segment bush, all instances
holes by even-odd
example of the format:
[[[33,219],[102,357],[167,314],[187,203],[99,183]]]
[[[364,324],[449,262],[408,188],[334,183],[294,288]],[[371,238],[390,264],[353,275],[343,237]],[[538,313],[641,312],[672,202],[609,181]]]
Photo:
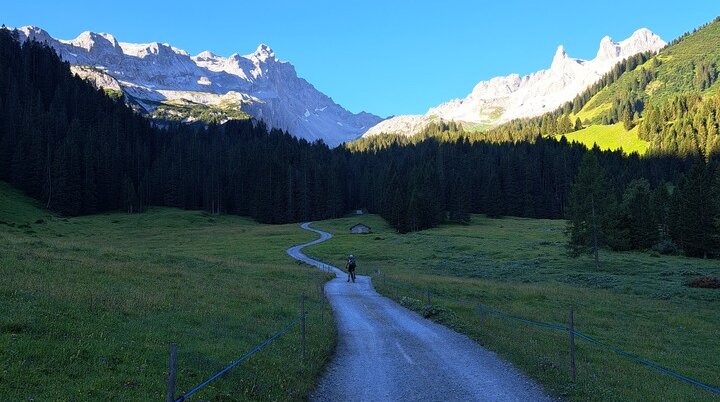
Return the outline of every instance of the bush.
[[[679,254],[679,248],[671,241],[673,240],[666,239],[657,244],[653,246],[653,250],[663,255],[675,255]]]
[[[702,288],[711,288],[720,289],[720,278],[713,276],[707,275],[709,276],[704,276],[696,278],[690,281],[687,285],[691,287]]]

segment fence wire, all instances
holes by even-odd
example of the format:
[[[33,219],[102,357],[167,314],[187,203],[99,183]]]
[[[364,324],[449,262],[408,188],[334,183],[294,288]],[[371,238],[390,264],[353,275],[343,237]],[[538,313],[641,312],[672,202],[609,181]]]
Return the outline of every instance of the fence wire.
[[[175,402],[182,402],[208,385],[235,367],[239,364],[264,348],[299,324],[300,320],[301,319],[297,318],[267,339],[253,348],[253,349],[213,375],[205,381],[201,383],[175,400]]]
[[[456,304],[475,307],[479,309],[484,313],[488,313],[498,317],[542,328],[570,333],[571,332],[576,336],[581,339],[602,348],[609,350],[622,357],[629,360],[667,375],[694,385],[714,393],[720,394],[720,388],[708,384],[693,378],[687,376],[662,366],[647,359],[628,352],[607,343],[598,340],[588,335],[560,324],[550,323],[529,319],[510,314],[486,305],[455,299],[447,296],[430,293],[427,289],[424,290],[415,286],[397,281],[398,280],[388,279],[385,275],[378,272],[371,277],[381,279],[384,283],[417,293],[427,292],[427,294],[450,302]]]
[[[290,322],[284,327],[256,346],[248,352],[219,371],[214,374],[206,380],[185,393],[179,397],[175,399],[175,402],[184,402],[188,398],[204,388],[208,385],[228,372],[253,355],[257,353],[300,324],[302,317],[301,315]],[[320,309],[324,309],[324,291],[320,295],[321,300],[305,300],[306,305],[314,305]],[[303,312],[306,318],[313,309],[307,309]]]

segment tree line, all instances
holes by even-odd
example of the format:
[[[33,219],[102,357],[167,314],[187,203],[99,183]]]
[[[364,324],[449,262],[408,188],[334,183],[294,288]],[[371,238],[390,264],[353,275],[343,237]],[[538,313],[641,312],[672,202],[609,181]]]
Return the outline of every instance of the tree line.
[[[345,198],[343,155],[333,152],[326,146],[295,139],[285,133],[248,121],[235,121],[224,125],[192,126],[175,123],[161,129],[131,110],[119,99],[113,99],[71,73],[68,66],[46,45],[31,41],[20,44],[11,32],[3,29],[0,33],[0,179],[7,181],[43,203],[47,208],[66,215],[76,215],[115,210],[138,212],[151,205],[161,205],[251,216],[261,222],[275,223],[335,217],[347,209],[341,201]]]
[[[565,218],[572,208],[573,184],[586,155],[591,154],[604,171],[605,185],[602,192],[619,200],[639,180],[645,180],[649,188],[667,187],[670,198],[680,193],[697,161],[660,154],[645,158],[597,149],[588,150],[583,146],[537,136],[528,142],[476,140],[455,123],[432,125],[414,139],[398,136],[362,140],[349,146],[332,149],[320,142],[310,143],[252,121],[232,121],[222,125],[196,125],[170,124],[159,127],[130,110],[120,99],[113,99],[70,73],[68,64],[62,62],[50,47],[34,42],[19,43],[10,32],[0,29],[0,177],[61,214],[76,215],[117,210],[140,212],[149,206],[167,206],[249,216],[264,223],[282,223],[338,217],[359,207],[380,214],[400,232],[424,229],[446,222],[467,223],[471,213],[484,213],[494,217],[509,215],[537,218]],[[681,218],[691,210],[674,208],[672,212]],[[685,248],[684,236],[669,237]],[[645,243],[630,242],[629,248],[646,247]],[[608,234],[612,225],[599,227]],[[602,245],[613,246],[605,236]],[[598,215],[605,220],[606,213],[599,210]]]
[[[569,199],[567,232],[569,236],[568,247],[571,255],[578,255],[589,252],[595,255],[596,263],[599,267],[598,249],[604,247],[617,251],[653,249],[661,254],[674,254],[682,252],[689,257],[720,257],[720,163],[699,158],[695,159],[689,172],[674,183],[660,181],[654,185],[644,178],[634,179],[626,185],[622,194],[612,191],[608,172],[600,165],[596,153],[586,153],[581,164]]]

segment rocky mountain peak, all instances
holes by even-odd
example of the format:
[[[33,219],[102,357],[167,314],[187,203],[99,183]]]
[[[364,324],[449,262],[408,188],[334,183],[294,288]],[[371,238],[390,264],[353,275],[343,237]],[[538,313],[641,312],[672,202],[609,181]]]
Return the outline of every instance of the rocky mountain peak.
[[[596,55],[596,59],[602,60],[611,59],[617,57],[619,53],[619,49],[617,44],[613,42],[612,38],[609,36],[604,36],[601,40],[599,46],[598,51]]]
[[[219,57],[218,56],[211,52],[206,50],[207,51],[204,51],[195,56],[195,58],[200,59],[216,59]]]
[[[261,62],[265,62],[269,60],[272,61],[276,61],[275,53],[268,45],[264,44],[260,44],[256,50],[250,55],[250,58],[255,59]]]
[[[150,114],[166,101],[180,100],[220,108],[235,107],[266,123],[269,127],[284,130],[298,137],[312,141],[320,139],[332,147],[357,138],[370,127],[383,119],[367,113],[351,113],[297,75],[291,63],[278,61],[273,50],[267,44],[260,44],[254,52],[245,56],[234,54],[227,59],[207,51],[192,57],[184,50],[159,42],[137,44],[117,41],[112,35],[86,32],[71,40],[57,40],[38,27],[18,28],[21,40],[33,39],[47,43],[55,49],[59,56],[72,65],[75,72],[100,87],[123,90],[127,99]]]
[[[556,51],[551,65],[551,69],[555,68],[564,63],[569,58],[567,54],[563,45],[559,45]]]
[[[541,70],[521,77],[515,74],[479,82],[470,94],[464,98],[451,100],[428,110],[424,115],[413,115],[397,116],[383,121],[366,132],[364,136],[369,136],[384,133],[416,134],[433,121],[453,121],[475,125],[489,126],[503,123],[513,119],[536,116],[553,110],[573,98],[598,80],[616,64],[626,58],[641,52],[658,51],[665,46],[665,42],[649,30],[643,28],[636,31],[628,38],[620,42],[615,42],[608,36],[602,37],[596,58],[592,60],[583,60],[569,57],[562,45],[557,48],[549,69]]]
[[[25,26],[17,29],[21,36],[21,40],[31,39],[35,40],[39,42],[49,42],[54,39],[44,30],[36,26]]]
[[[74,39],[66,42],[76,47],[84,49],[88,51],[93,51],[114,50],[121,51],[119,44],[113,35],[102,33],[96,33],[89,31],[85,31]]]
[[[651,49],[658,50],[667,44],[657,35],[645,27],[637,30],[627,39],[619,43],[625,57],[629,56],[629,53],[636,53],[646,51],[642,49]]]

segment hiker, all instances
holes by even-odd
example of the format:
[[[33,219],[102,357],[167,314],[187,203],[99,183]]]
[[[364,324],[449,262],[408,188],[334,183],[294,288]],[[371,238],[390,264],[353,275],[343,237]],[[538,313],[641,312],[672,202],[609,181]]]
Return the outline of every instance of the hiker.
[[[346,265],[346,268],[348,272],[348,277],[347,282],[350,282],[351,279],[354,284],[356,278],[355,274],[356,264],[355,259],[353,255],[349,255],[348,261]]]

